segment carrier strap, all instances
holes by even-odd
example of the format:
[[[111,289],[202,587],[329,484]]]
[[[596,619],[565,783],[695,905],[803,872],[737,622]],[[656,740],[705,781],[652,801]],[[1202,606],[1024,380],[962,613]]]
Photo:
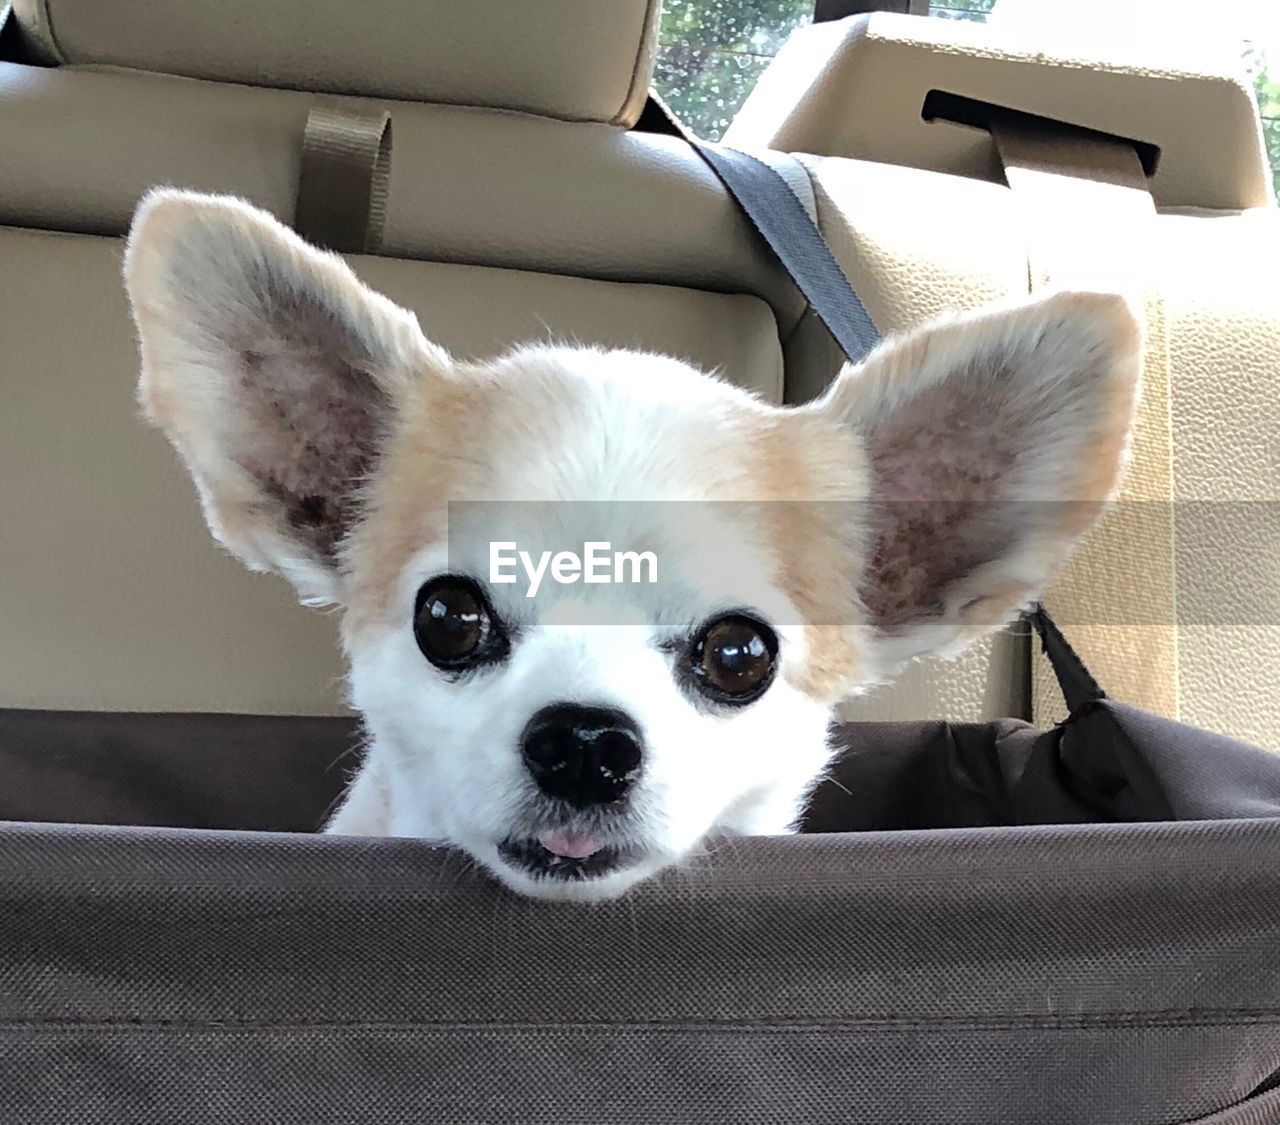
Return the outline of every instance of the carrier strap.
[[[1061,690],[1069,711],[1073,712],[1082,705],[1104,699],[1106,695],[1083,661],[1042,605],[1038,605],[1025,616],[1041,641],[1042,650],[1049,661]]]

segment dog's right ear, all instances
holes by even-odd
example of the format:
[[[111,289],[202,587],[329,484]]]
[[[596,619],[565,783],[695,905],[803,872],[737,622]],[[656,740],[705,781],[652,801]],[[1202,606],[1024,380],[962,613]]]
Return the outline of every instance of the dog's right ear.
[[[375,463],[401,393],[413,378],[448,364],[448,357],[425,340],[414,316],[363,285],[339,257],[313,248],[269,215],[235,199],[161,189],[144,199],[134,219],[125,258],[125,281],[141,346],[140,400],[148,417],[165,431],[188,465],[213,535],[252,569],[273,571],[288,577],[308,605],[342,601],[337,551],[355,516],[360,486]]]

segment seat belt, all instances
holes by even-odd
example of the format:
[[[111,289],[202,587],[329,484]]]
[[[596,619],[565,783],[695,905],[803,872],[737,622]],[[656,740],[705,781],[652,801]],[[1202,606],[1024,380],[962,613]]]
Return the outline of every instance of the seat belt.
[[[720,179],[774,253],[851,362],[860,363],[882,338],[864,305],[811,217],[788,183],[775,169],[756,157],[736,149],[691,140],[691,146]]]
[[[883,338],[807,209],[784,178],[763,160],[737,149],[701,141],[689,131],[659,96],[651,92],[638,126],[645,130],[678,137],[686,142],[718,178],[759,233],[850,361],[859,364]]]

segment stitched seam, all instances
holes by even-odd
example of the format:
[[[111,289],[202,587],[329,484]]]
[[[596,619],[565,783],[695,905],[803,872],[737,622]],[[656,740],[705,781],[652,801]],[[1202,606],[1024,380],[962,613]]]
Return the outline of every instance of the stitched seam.
[[[833,1031],[921,1031],[949,1029],[966,1031],[1041,1030],[1135,1030],[1280,1025],[1280,1009],[1200,1010],[1191,1009],[1135,1013],[1108,1013],[1095,1016],[1044,1016],[1030,1015],[990,1018],[943,1015],[919,1018],[876,1017],[822,1020],[765,1019],[761,1020],[630,1020],[584,1019],[563,1021],[422,1019],[418,1020],[288,1020],[244,1018],[206,1019],[151,1017],[37,1017],[0,1019],[0,1031],[41,1029],[236,1030],[360,1030],[589,1031],[631,1032],[822,1033]]]
[[[54,27],[51,6],[51,0],[38,0],[38,7],[55,57],[59,64],[64,64],[69,61],[59,41]]]
[[[437,95],[425,102],[408,95],[400,96],[332,89],[318,90],[306,87],[216,78],[190,74],[177,74],[152,70],[145,67],[106,63],[89,62],[70,64],[76,72],[121,76],[138,75],[153,76],[169,81],[193,82],[218,87],[233,87],[258,91],[308,94],[318,99],[352,100],[367,103],[366,110],[375,111],[382,108],[393,110],[397,106],[428,106],[512,115],[566,124],[607,126],[613,123],[599,115],[589,116],[527,108],[452,100]]]
[[[657,31],[655,24],[660,6],[659,0],[648,0],[645,17],[642,22],[640,42],[634,59],[632,72],[622,104],[618,110],[608,122],[612,125],[621,125],[626,118],[628,109],[636,95],[644,60],[656,54],[657,46]]]

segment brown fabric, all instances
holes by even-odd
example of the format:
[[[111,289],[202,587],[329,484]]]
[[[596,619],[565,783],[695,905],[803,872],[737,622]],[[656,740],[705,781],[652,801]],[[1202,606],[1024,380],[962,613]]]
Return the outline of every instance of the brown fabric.
[[[1109,828],[1041,828],[744,840],[619,902],[588,909],[520,901],[480,883],[462,862],[413,841],[13,826],[0,840],[0,1120],[28,1125],[410,1122],[648,1125],[653,1122],[945,1125],[1166,1125],[1259,1101],[1279,1070],[1280,821]],[[1242,1109],[1227,1121],[1276,1121]]]
[[[1280,817],[1280,756],[1105,700],[1080,707],[1066,724],[1045,732],[1015,719],[986,724],[914,723],[850,723],[834,730],[842,752],[830,780],[815,793],[805,830],[823,833],[1036,824]],[[359,761],[361,734],[355,719],[204,714],[149,714],[0,710],[0,820],[286,832],[315,832]]]
[[[1280,758],[1104,700],[1082,706],[1064,727],[1043,733],[1025,724],[863,724],[838,729],[845,752],[808,818],[809,836],[724,842],[613,905],[552,905],[519,899],[486,882],[468,861],[419,841],[29,823],[0,824],[0,1121],[36,1125],[317,1125],[329,1122],[567,1125],[742,1122],[746,1125],[1157,1125],[1193,1121],[1254,1125],[1280,1121]],[[294,830],[314,826],[337,791],[359,731],[351,720],[0,711],[0,817]],[[1149,819],[1153,824],[1069,823]]]
[[[358,761],[360,734],[354,719],[262,716],[219,714],[149,714],[0,710],[0,820],[315,832]]]

